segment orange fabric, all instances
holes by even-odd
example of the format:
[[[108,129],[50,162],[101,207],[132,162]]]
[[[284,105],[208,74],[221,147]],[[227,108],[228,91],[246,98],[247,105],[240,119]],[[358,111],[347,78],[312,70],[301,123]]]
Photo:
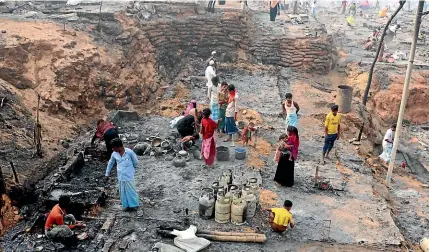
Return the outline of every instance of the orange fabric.
[[[236,95],[236,91],[234,89],[233,91],[229,91],[229,94],[228,103],[230,103],[234,101]]]
[[[63,219],[66,214],[66,212],[61,209],[58,204],[56,205],[55,205],[49,214],[45,224],[45,229],[49,229],[53,228],[54,225],[64,225],[64,219]],[[74,228],[74,225],[69,225],[69,228]]]

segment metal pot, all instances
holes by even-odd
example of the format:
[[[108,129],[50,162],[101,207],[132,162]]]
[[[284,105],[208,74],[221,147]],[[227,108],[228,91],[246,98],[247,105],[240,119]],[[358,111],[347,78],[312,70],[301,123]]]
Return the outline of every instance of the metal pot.
[[[179,157],[185,159],[187,161],[191,160],[190,159],[190,157],[189,153],[183,150],[179,151],[176,155],[176,157]]]
[[[155,137],[151,142],[152,147],[160,147],[162,142],[163,142],[161,138]]]
[[[186,165],[186,159],[180,156],[176,156],[173,160],[172,162],[175,167],[185,167]]]
[[[161,148],[164,150],[168,151],[172,150],[172,147],[170,141],[166,140],[162,142],[161,143]]]
[[[151,142],[156,138],[158,137],[156,136],[151,136],[145,139],[150,142]]]

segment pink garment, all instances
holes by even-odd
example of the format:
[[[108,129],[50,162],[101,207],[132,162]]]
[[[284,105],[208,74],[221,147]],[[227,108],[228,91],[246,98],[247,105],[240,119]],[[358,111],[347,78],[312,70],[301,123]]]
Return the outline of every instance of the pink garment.
[[[194,108],[194,102],[196,105],[196,101],[195,100],[191,100],[187,107],[186,111],[185,112],[184,116],[187,116],[189,114],[190,110]]]
[[[293,147],[291,149],[292,156],[294,157],[294,160],[297,160],[299,145],[299,141],[297,137],[296,136],[291,134],[288,139],[287,145],[292,145]]]
[[[213,165],[216,154],[216,147],[215,140],[215,136],[213,136],[207,139],[203,139],[202,144],[202,148],[201,152],[203,156],[204,160],[207,165]]]
[[[109,130],[115,127],[112,122],[102,122],[97,126],[96,133],[97,138],[102,139],[105,133]]]

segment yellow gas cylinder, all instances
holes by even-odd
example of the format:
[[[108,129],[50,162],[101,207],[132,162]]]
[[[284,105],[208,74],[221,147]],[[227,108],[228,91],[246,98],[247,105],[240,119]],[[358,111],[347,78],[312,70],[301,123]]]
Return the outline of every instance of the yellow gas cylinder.
[[[228,185],[227,190],[227,194],[226,192],[225,197],[229,198],[232,203],[233,198],[233,194],[234,196],[238,191],[239,193],[239,189],[238,185],[230,184],[232,185]]]
[[[227,223],[230,221],[231,213],[231,202],[229,197],[225,197],[225,193],[222,191],[218,191],[217,198],[215,205],[215,221],[219,223]]]
[[[427,237],[424,238],[420,241],[420,245],[421,249],[425,252],[429,252],[429,238]]]
[[[248,184],[252,189],[254,194],[255,194],[257,201],[258,204],[259,200],[259,186],[258,179],[256,178],[250,178]]]
[[[223,170],[222,174],[219,180],[219,185],[225,187],[226,187],[231,184],[232,180],[232,171],[230,169],[226,169],[224,170]]]
[[[257,204],[257,199],[255,194],[253,190],[250,186],[244,186],[242,190],[243,199],[245,200],[247,205],[246,212],[246,217],[249,218],[253,218],[256,212]]]
[[[231,223],[235,224],[236,225],[241,225],[245,223],[246,219],[246,208],[247,204],[245,200],[241,197],[234,197],[234,199],[231,205]]]

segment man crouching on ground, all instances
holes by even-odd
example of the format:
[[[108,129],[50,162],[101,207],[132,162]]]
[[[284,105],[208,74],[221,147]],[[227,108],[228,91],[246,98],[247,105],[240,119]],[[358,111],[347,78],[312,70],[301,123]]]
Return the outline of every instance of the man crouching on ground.
[[[54,206],[48,216],[45,225],[45,234],[48,238],[59,241],[68,243],[68,239],[71,243],[73,239],[75,241],[74,232],[71,230],[77,227],[84,227],[83,223],[77,222],[74,216],[70,214],[66,215],[66,209],[70,202],[70,197],[65,195],[61,195],[59,199],[59,203]]]
[[[290,229],[294,227],[294,223],[292,215],[290,211],[292,207],[292,202],[288,200],[285,200],[283,208],[276,208],[266,209],[264,210],[269,212],[269,222],[274,232],[277,232],[282,233],[287,230],[288,225],[290,225]]]
[[[112,154],[107,166],[106,174],[105,175],[107,180],[113,167],[116,162],[117,168],[118,184],[120,196],[121,203],[124,211],[135,210],[139,207],[139,197],[137,193],[136,189],[134,185],[134,179],[135,169],[138,165],[137,155],[129,148],[124,148],[122,141],[118,138],[111,140],[111,145],[114,152]]]

